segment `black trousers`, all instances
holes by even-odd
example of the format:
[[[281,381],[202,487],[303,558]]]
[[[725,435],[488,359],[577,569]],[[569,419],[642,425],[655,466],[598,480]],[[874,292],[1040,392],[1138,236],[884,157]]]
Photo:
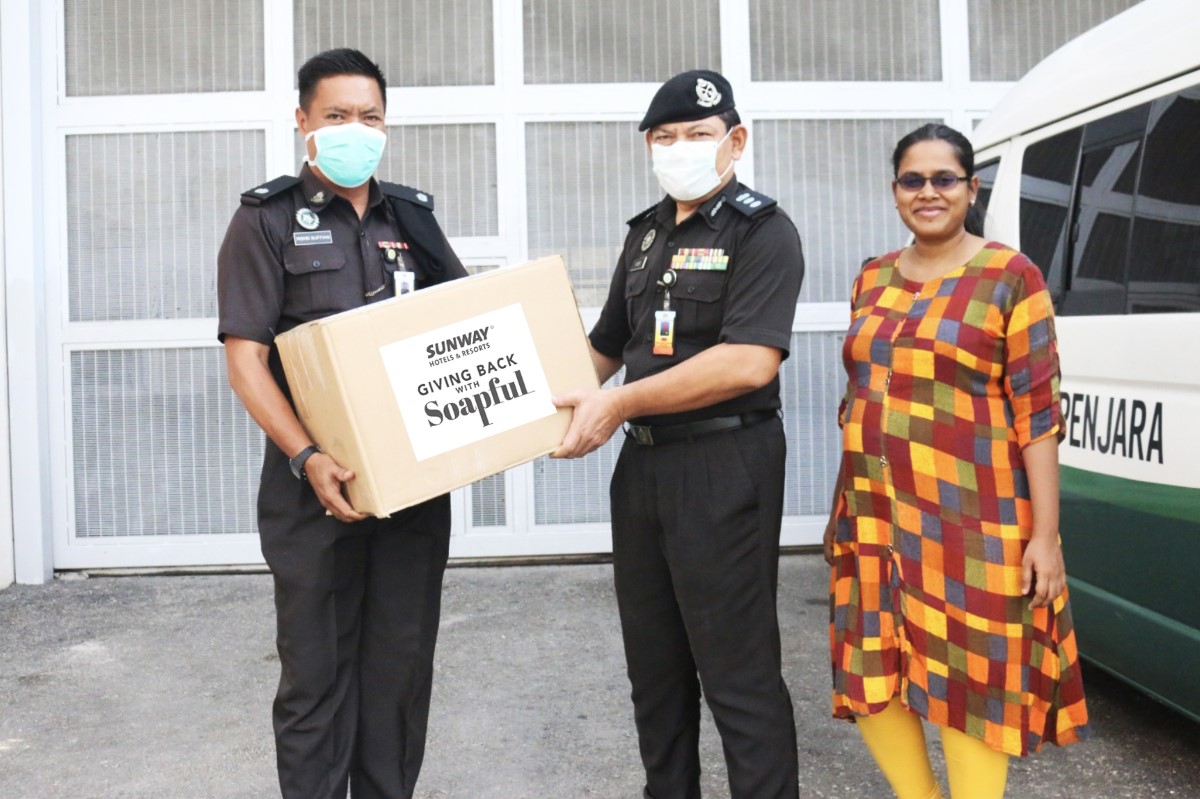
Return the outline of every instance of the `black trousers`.
[[[268,442],[259,499],[259,517],[262,551],[274,578],[281,677],[273,710],[279,780],[284,799],[346,799],[348,782],[355,799],[410,799],[423,759],[432,683],[432,665],[439,620],[442,580],[449,549],[450,507],[445,495],[383,519],[344,524],[325,514],[310,486],[293,478],[283,454]]]
[[[640,750],[646,773],[646,799],[699,799],[700,769],[698,750],[701,685],[722,739],[733,799],[795,799],[798,795],[797,749],[792,703],[782,676],[776,597],[786,447],[781,420],[774,419],[754,426],[663,446],[644,447],[626,440],[611,482],[615,582]]]

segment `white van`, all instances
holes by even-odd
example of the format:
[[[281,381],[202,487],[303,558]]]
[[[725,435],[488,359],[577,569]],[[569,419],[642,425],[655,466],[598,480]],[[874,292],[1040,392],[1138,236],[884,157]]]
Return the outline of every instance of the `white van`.
[[[1062,400],[1067,436],[1060,448],[1062,491],[1061,525],[1079,647],[1084,657],[1200,722],[1200,410],[1200,7],[1195,0],[1146,0],[1062,47],[1029,72],[973,133],[987,237],[1017,247],[1041,267],[1055,302],[1062,371]]]

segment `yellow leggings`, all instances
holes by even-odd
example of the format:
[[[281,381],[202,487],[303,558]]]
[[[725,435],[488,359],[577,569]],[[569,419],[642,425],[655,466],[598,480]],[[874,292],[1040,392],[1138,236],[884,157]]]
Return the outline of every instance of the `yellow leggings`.
[[[931,767],[920,717],[904,708],[897,696],[883,712],[865,717],[857,717],[857,726],[868,748],[899,799],[944,799]],[[1002,799],[1006,783],[1009,756],[990,748],[980,740],[953,729],[940,727],[951,799]]]

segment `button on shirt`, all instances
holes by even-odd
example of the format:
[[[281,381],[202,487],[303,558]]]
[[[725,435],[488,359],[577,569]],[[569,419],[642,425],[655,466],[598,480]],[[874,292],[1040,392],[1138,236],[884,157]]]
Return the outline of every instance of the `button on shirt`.
[[[665,370],[719,343],[763,345],[778,348],[787,358],[796,303],[804,271],[800,238],[790,218],[776,206],[746,212],[736,207],[737,197],[747,190],[734,179],[677,226],[675,201],[667,196],[654,209],[632,219],[604,308],[589,337],[593,347],[601,354],[624,361],[628,383]],[[632,420],[644,424],[668,424],[780,407],[778,377],[763,387],[704,409]],[[676,312],[673,356],[653,355],[655,312],[663,309],[664,289],[659,284],[676,255],[691,256],[691,264],[706,268],[679,268],[690,263],[686,259],[675,269],[677,280],[670,290],[670,308]],[[724,269],[713,269],[712,250],[722,250],[728,261]],[[642,248],[652,230],[654,234],[647,250]]]

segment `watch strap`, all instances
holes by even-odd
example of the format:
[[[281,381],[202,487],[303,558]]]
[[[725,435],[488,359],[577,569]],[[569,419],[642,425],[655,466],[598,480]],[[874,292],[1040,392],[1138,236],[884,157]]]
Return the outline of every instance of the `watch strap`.
[[[305,466],[308,459],[313,455],[322,451],[317,445],[313,444],[303,449],[295,456],[289,460],[289,464],[294,475],[301,481],[307,481],[307,476],[305,470]]]

